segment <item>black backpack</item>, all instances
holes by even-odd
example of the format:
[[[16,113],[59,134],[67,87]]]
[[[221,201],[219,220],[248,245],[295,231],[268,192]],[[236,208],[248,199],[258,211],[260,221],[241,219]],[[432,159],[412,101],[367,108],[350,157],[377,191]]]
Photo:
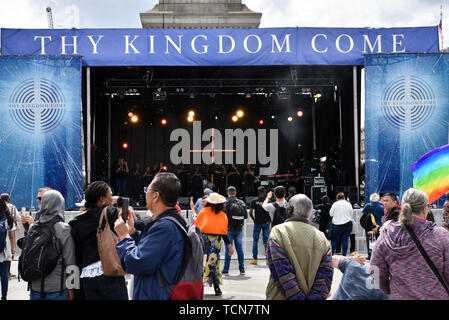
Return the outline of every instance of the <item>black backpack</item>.
[[[286,219],[286,208],[283,206],[279,206],[278,203],[274,202],[273,205],[275,207],[275,211],[273,216],[272,227],[273,227],[284,222]]]
[[[364,231],[371,231],[373,228],[374,227],[371,219],[371,215],[370,204],[367,204],[366,208],[365,206],[365,211],[362,215],[359,221],[362,228],[366,230]]]
[[[64,261],[58,244],[58,240],[55,235],[54,226],[57,222],[63,222],[61,216],[57,216],[45,223],[39,221],[35,223],[28,233],[24,240],[21,254],[19,259],[18,270],[21,278],[28,282],[29,282],[41,279],[41,294],[43,293],[44,287],[44,278],[54,270],[60,257],[62,258],[61,292],[63,290],[64,268]]]
[[[247,216],[246,206],[242,202],[235,198],[236,199],[231,199],[227,201],[226,206],[226,212],[228,216],[229,218],[230,216],[229,223],[231,227],[232,228],[239,228],[243,226],[245,217]]]
[[[6,246],[6,238],[8,234],[8,229],[7,218],[3,219],[5,220],[0,221],[0,252],[3,252]]]

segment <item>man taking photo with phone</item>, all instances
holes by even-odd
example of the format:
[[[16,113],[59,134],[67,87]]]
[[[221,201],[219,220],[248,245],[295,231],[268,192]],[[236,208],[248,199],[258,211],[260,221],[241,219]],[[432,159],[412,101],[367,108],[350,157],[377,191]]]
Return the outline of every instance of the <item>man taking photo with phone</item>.
[[[152,212],[154,220],[141,231],[136,231],[134,224],[136,218],[135,214],[130,212],[126,223],[121,216],[115,223],[115,230],[120,242],[115,246],[124,271],[134,276],[133,300],[167,300],[169,295],[164,285],[160,285],[157,275],[159,271],[169,286],[175,285],[180,273],[183,259],[185,239],[184,235],[174,222],[161,218],[168,217],[175,218],[187,230],[185,222],[175,207],[181,191],[181,182],[173,173],[163,172],[156,175],[147,190],[146,197],[147,208]]]

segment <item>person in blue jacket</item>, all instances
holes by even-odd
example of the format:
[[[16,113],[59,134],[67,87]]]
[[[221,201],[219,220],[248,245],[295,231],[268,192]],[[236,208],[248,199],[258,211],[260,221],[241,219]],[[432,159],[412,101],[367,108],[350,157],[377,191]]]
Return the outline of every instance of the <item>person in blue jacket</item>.
[[[365,213],[369,210],[373,215],[378,226],[382,226],[382,218],[385,214],[385,212],[382,203],[379,202],[380,198],[379,194],[375,193],[374,193],[370,195],[370,203],[365,205],[365,206],[361,212]]]
[[[389,296],[379,289],[375,279],[378,276],[369,266],[365,265],[365,257],[361,254],[356,254],[351,257],[346,257],[334,255],[332,258],[334,268],[338,268],[343,274],[338,288],[334,295],[328,300],[389,300]]]
[[[187,231],[186,223],[175,207],[181,190],[181,182],[173,173],[164,172],[156,175],[147,190],[146,196],[147,208],[152,212],[154,220],[146,226],[143,231],[136,231],[134,227],[135,214],[129,214],[126,224],[120,215],[115,224],[115,230],[120,240],[116,247],[124,271],[134,275],[134,286],[132,300],[167,300],[169,295],[164,285],[157,275],[159,269],[169,286],[175,285],[180,273],[183,258],[185,237],[181,230],[174,222],[167,220],[161,220],[162,217],[170,216],[176,218]]]

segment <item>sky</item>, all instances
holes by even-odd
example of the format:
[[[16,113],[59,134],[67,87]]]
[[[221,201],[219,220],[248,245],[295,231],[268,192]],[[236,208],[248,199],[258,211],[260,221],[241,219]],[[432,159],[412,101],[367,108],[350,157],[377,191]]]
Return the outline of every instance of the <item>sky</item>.
[[[242,0],[251,10],[263,13],[260,27],[394,27],[435,26],[440,22],[440,7],[443,3],[443,21],[444,47],[449,47],[449,1],[444,0],[315,0]],[[47,5],[52,7],[55,28],[141,28],[139,13],[152,9],[158,0],[14,0],[0,0],[0,27],[13,28],[48,28],[46,9]]]

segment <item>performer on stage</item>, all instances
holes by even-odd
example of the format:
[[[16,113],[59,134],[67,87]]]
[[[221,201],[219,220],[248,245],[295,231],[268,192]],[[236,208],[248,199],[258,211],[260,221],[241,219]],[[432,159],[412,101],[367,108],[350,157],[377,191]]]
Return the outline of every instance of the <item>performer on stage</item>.
[[[192,175],[192,187],[191,192],[192,190],[192,196],[196,199],[202,196],[203,194],[203,178],[201,174],[201,169],[199,165],[195,165],[191,177]]]
[[[241,192],[241,176],[240,172],[234,163],[227,171],[228,172],[227,177],[227,187],[229,186],[233,186],[236,188],[237,192],[237,194],[240,194]]]
[[[218,164],[212,163],[209,167],[208,175],[211,182],[215,185],[216,189],[215,192],[221,194],[225,194],[226,184],[226,178],[227,172],[225,166],[222,164]]]
[[[243,192],[245,196],[254,196],[255,194],[255,180],[256,176],[255,169],[251,164],[247,163],[246,162],[246,166],[243,172],[243,182],[244,184],[243,188]]]
[[[117,194],[121,195],[122,196],[126,196],[127,192],[127,179],[129,172],[128,165],[126,160],[122,158],[118,158],[118,165],[116,168],[115,172],[116,190]]]
[[[181,195],[184,197],[188,196],[187,191],[188,193],[188,172],[183,162],[180,163],[182,164],[179,164],[177,169],[176,172],[178,178],[180,179],[181,183]]]

